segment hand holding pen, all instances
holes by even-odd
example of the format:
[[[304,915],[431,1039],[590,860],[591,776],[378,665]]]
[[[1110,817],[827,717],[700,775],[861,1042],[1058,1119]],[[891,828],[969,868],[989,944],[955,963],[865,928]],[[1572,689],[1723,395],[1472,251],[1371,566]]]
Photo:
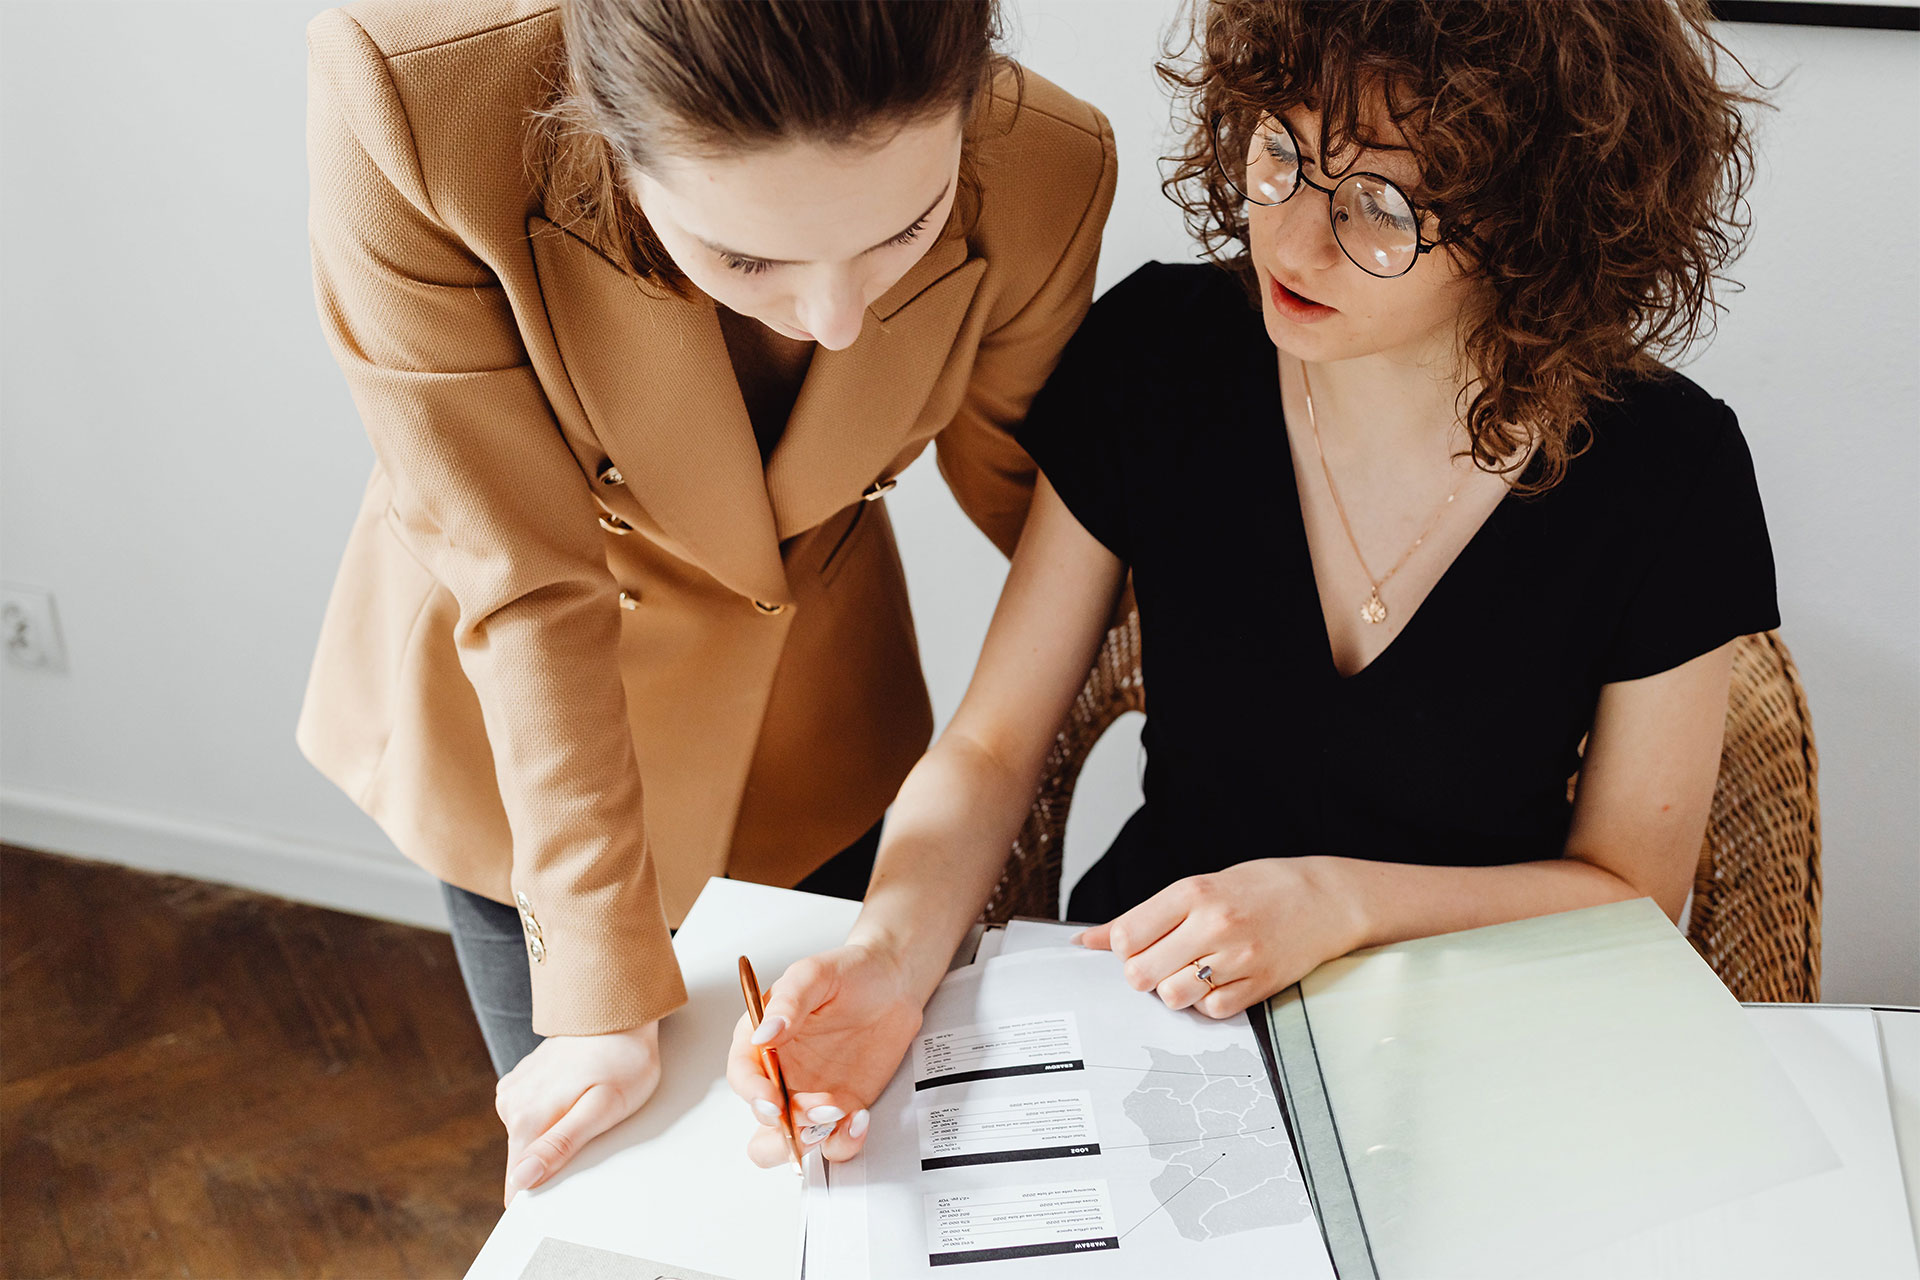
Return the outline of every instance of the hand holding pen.
[[[747,999],[749,1013],[737,1026],[728,1066],[728,1083],[750,1106],[762,1126],[749,1143],[748,1156],[764,1167],[795,1158],[785,1139],[789,1125],[801,1154],[817,1148],[828,1160],[848,1160],[859,1152],[868,1131],[870,1106],[891,1079],[920,1025],[923,998],[911,989],[901,968],[883,953],[860,945],[848,945],[796,962],[772,985],[758,1019],[752,1010],[758,991]],[[742,965],[743,990],[753,983],[751,965]]]
[[[779,1062],[777,1050],[764,1046],[759,1033],[763,1025],[764,1009],[758,981],[748,957],[742,955],[738,962],[739,974],[751,1029],[750,1042],[760,1046],[759,1055],[766,1078],[773,1084],[778,1096],[777,1104],[767,1100],[755,1100],[755,1110],[764,1117],[770,1111],[776,1119],[790,1157],[797,1168],[803,1164],[803,1152],[794,1127],[791,1098]]]

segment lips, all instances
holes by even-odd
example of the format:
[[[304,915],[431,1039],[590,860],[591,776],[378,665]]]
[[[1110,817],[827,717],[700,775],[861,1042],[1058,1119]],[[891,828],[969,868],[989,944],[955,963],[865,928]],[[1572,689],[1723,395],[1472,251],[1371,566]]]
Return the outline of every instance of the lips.
[[[1285,284],[1276,276],[1269,273],[1269,294],[1275,308],[1285,317],[1303,323],[1321,319],[1336,313],[1336,309],[1306,296]]]

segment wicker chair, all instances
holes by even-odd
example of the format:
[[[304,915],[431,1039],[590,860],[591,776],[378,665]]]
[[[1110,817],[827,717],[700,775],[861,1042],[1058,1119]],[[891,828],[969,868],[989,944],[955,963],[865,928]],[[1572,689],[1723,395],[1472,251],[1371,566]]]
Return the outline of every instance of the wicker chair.
[[[1805,696],[1790,654],[1775,632],[1746,636],[1737,643],[1720,774],[1695,879],[1687,936],[1737,998],[1747,1001],[1816,1001],[1819,997],[1821,888],[1816,755]],[[1058,916],[1063,845],[1067,816],[1081,767],[1096,741],[1123,712],[1146,710],[1137,612],[1111,630],[1049,753],[1043,783],[984,914],[992,922],[1019,916]]]

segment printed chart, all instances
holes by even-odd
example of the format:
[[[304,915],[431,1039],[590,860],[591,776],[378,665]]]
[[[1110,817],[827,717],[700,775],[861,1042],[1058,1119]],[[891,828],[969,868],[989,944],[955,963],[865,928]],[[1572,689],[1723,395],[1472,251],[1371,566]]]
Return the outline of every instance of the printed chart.
[[[936,992],[903,1068],[872,1109],[872,1130],[861,1159],[831,1172],[832,1190],[809,1191],[808,1261],[837,1276],[966,1275],[975,1264],[993,1262],[992,1277],[1113,1277],[1178,1272],[1187,1277],[1278,1273],[1306,1280],[1333,1278],[1251,1024],[1176,1011],[1125,984],[1119,961],[1107,953],[1057,947],[1004,954],[952,972]]]

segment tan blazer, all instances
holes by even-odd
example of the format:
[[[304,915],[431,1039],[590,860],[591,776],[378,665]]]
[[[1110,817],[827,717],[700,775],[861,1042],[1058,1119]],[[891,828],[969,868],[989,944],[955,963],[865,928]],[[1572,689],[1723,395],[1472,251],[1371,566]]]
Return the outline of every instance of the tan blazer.
[[[378,821],[405,854],[448,882],[519,907],[531,959],[536,1031],[572,1035],[626,1028],[665,1014],[686,999],[667,934],[713,874],[790,885],[875,824],[930,737],[931,720],[897,546],[880,495],[931,440],[958,501],[1004,551],[1011,551],[1031,493],[1033,466],[1009,435],[1085,312],[1116,171],[1111,131],[1098,111],[1027,72],[1021,106],[1002,83],[976,147],[983,199],[964,235],[953,226],[871,310],[853,347],[816,353],[785,433],[764,469],[712,305],[645,290],[535,198],[523,161],[523,132],[560,37],[550,3],[404,0],[325,12],[309,26],[311,235],[319,315],[378,456],[327,610],[297,735],[305,755]]]

